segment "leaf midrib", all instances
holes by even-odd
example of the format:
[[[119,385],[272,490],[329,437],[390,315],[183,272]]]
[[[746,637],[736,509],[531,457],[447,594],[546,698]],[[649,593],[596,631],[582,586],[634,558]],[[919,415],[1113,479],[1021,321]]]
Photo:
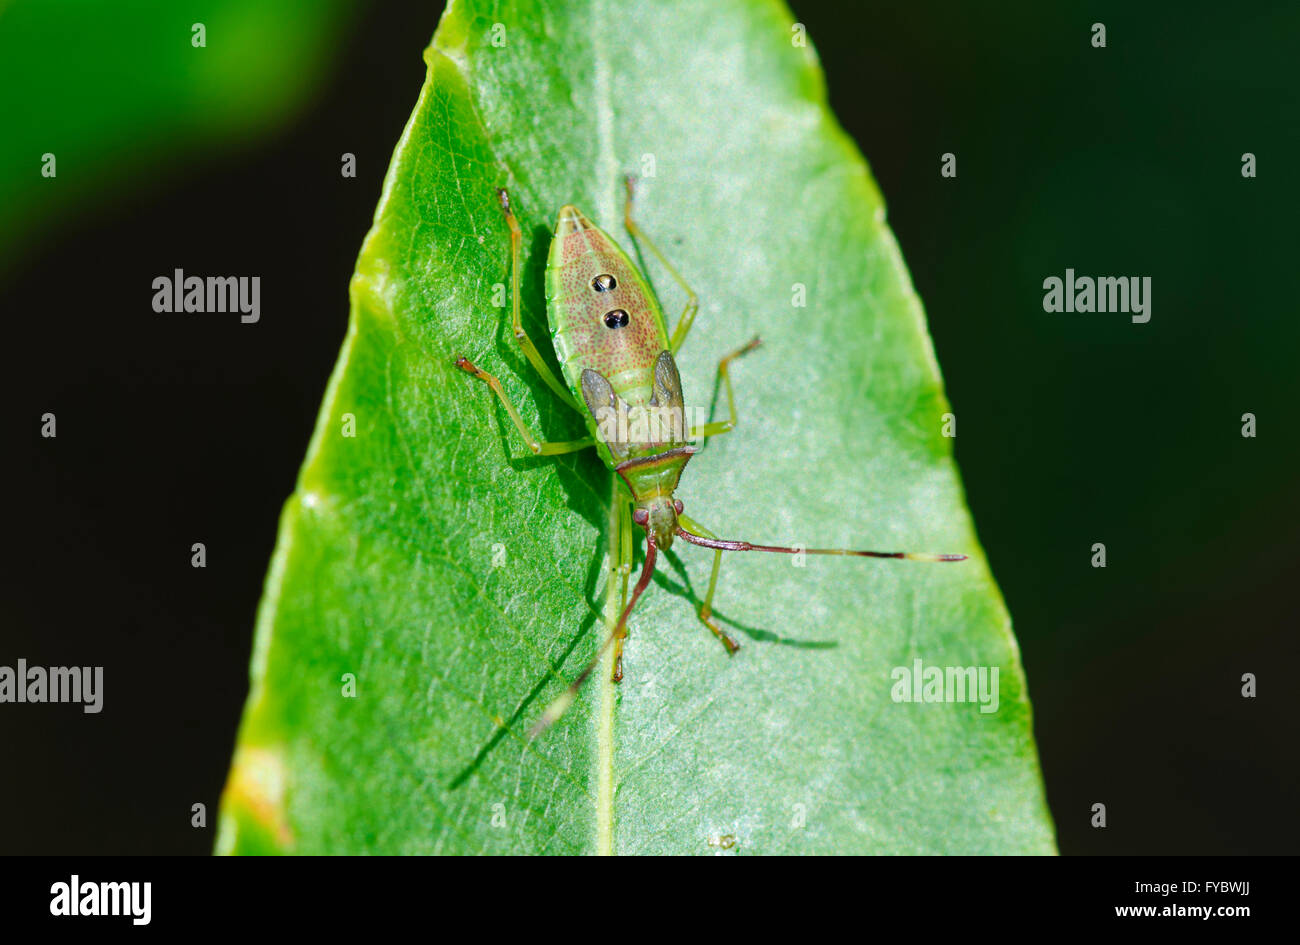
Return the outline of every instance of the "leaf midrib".
[[[599,672],[601,689],[597,723],[597,808],[596,812],[597,850],[598,855],[613,855],[613,806],[614,784],[613,757],[613,721],[615,702],[613,675],[614,655],[612,646],[607,652]],[[595,43],[595,87],[594,94],[599,150],[597,176],[603,175],[597,190],[601,218],[606,226],[612,226],[616,209],[615,195],[618,175],[617,157],[613,142],[613,119],[608,52],[604,44]],[[618,482],[610,475],[610,526],[607,530],[609,538],[607,550],[609,566],[605,594],[605,633],[611,632],[620,617],[618,599],[614,593],[616,576],[613,564],[618,561],[620,516],[617,498]],[[606,22],[603,8],[595,18],[596,22]],[[597,0],[597,6],[603,5],[603,0]]]

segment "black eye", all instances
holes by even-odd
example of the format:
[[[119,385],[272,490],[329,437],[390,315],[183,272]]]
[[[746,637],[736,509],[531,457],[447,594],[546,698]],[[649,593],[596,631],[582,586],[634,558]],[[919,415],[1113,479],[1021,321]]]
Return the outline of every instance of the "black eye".
[[[626,327],[629,322],[629,314],[624,310],[618,308],[607,313],[604,317],[604,322],[607,327],[611,329],[616,329]]]
[[[600,274],[593,279],[591,284],[594,290],[598,292],[605,292],[610,291],[616,288],[618,283],[614,276],[610,274]]]
[[[634,510],[633,515],[633,519],[636,524],[644,525],[648,522],[649,518],[648,512],[644,509],[639,508]]]
[[[679,515],[683,513],[684,509],[684,505],[682,501],[676,499],[673,504],[674,504],[675,510]]]

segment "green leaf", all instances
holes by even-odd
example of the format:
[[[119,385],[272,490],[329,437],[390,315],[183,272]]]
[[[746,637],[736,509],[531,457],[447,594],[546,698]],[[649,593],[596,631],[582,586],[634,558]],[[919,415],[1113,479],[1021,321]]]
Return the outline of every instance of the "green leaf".
[[[353,281],[351,324],[295,494],[287,504],[259,618],[250,697],[224,802],[219,849],[226,852],[389,853],[1049,853],[1055,848],[1035,751],[1026,685],[1005,608],[975,539],[942,421],[948,407],[922,314],[862,157],[830,116],[815,54],[793,42],[789,13],[774,1],[592,3],[453,3],[427,53],[428,80],[398,148]],[[700,316],[678,359],[688,399],[711,402],[718,357],[760,332],[766,344],[734,365],[740,428],[711,442],[687,469],[679,494],[691,515],[725,538],[972,554],[971,561],[949,564],[732,554],[724,561],[716,608],[743,648],[731,659],[696,618],[713,555],[679,544],[633,616],[622,684],[597,672],[565,718],[531,744],[526,730],[591,656],[603,635],[611,475],[592,453],[534,459],[487,388],[452,366],[462,353],[498,376],[533,428],[552,441],[581,436],[582,423],[537,377],[519,351],[492,288],[508,281],[507,231],[493,189],[508,185],[524,230],[524,325],[548,356],[542,269],[556,210],[573,201],[630,248],[621,220],[621,174],[643,176],[638,217],[701,295]],[[923,665],[998,668],[997,711],[969,702],[895,702],[893,669]],[[672,320],[686,299],[659,265],[646,267]]]

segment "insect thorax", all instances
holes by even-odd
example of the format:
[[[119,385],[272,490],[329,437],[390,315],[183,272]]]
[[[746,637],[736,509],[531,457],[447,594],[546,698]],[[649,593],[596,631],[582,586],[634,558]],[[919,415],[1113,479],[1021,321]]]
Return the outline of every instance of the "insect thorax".
[[[617,465],[616,470],[626,483],[635,501],[642,502],[655,498],[665,498],[671,500],[679,482],[681,474],[692,455],[698,450],[692,446],[682,446],[650,456],[634,458]]]
[[[682,507],[673,499],[681,474],[696,448],[688,445],[650,456],[637,458],[619,464],[615,469],[630,489],[636,509],[644,513],[644,518],[638,520],[661,548],[671,547],[677,526],[677,514]]]

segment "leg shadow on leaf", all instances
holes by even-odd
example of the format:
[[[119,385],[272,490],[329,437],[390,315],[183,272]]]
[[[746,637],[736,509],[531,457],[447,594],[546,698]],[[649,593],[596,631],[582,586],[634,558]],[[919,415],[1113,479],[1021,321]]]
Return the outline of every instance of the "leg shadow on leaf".
[[[715,608],[712,612],[713,618],[742,632],[752,640],[803,649],[832,649],[838,647],[838,642],[826,640],[801,640],[782,636],[772,631],[746,625],[725,616]],[[703,602],[695,591],[685,566],[675,551],[667,550],[664,555],[683,583],[674,582],[662,571],[657,572],[654,578],[655,583],[670,593],[688,600],[697,615]]]
[[[529,713],[530,708],[541,694],[558,679],[564,681],[559,669],[566,665],[570,657],[581,642],[590,636],[592,628],[598,620],[603,620],[602,608],[595,602],[595,594],[600,575],[605,569],[605,550],[609,536],[602,536],[587,572],[583,594],[588,610],[578,629],[554,663],[555,669],[545,673],[529,691],[508,719],[504,720],[468,765],[448,783],[448,789],[453,790],[463,785],[478,770],[489,755],[522,718]]]

